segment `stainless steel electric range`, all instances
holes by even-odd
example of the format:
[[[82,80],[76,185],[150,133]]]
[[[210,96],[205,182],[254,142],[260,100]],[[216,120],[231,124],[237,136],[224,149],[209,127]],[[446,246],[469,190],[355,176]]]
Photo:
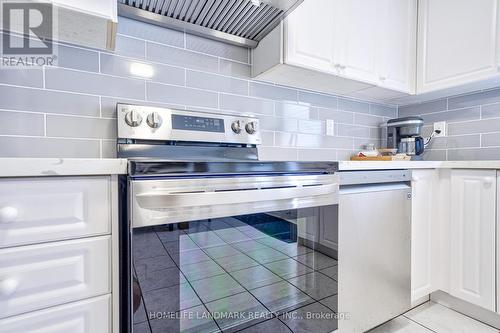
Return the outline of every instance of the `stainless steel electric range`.
[[[336,329],[337,293],[338,175],[336,162],[281,162],[259,161],[257,147],[261,142],[258,118],[118,104],[118,157],[129,158],[129,175],[121,178],[121,317],[122,331],[138,333],[189,332],[233,332],[247,329],[252,332],[330,332]]]

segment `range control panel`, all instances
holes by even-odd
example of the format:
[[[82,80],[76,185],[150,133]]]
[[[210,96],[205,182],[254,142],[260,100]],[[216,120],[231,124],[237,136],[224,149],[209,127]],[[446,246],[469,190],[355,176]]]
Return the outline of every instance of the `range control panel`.
[[[191,111],[124,104],[117,104],[118,139],[131,139],[176,141],[251,144],[256,145],[261,143],[261,137],[259,129],[259,119],[252,117],[225,115]]]

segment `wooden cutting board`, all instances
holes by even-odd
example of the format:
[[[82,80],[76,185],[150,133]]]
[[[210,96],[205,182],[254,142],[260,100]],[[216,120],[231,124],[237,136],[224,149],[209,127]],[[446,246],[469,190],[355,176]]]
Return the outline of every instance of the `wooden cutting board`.
[[[365,157],[351,156],[350,159],[352,161],[393,161],[392,156],[385,156],[369,157]]]

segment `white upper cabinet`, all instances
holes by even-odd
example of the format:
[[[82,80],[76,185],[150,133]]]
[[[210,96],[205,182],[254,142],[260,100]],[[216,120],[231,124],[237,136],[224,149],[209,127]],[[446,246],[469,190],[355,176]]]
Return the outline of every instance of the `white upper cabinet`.
[[[461,85],[490,78],[497,75],[498,55],[497,49],[498,45],[498,0],[483,0],[479,1],[461,0],[420,0],[419,3],[417,93],[423,93]]]
[[[334,93],[354,96],[358,92],[375,87],[380,87],[410,94],[414,94],[414,88],[416,29],[416,0],[306,0],[284,20],[282,25],[262,40],[252,52],[253,63],[252,72],[255,79],[329,93]]]
[[[288,16],[285,28],[285,34],[288,38],[285,39],[286,49],[285,55],[287,63],[329,72],[333,72],[334,38],[330,38],[336,34],[334,16],[336,12],[335,10],[338,5],[338,0],[316,0],[312,1],[304,1],[301,6],[294,11]],[[324,20],[322,17],[311,21],[311,18],[317,16],[319,13],[329,13],[332,19]]]
[[[338,0],[338,4],[336,20],[340,31],[333,36],[337,47],[334,54],[334,67],[338,69],[340,75],[356,80],[364,82],[371,83],[375,85],[379,84],[378,70],[380,65],[377,61],[377,50],[380,45],[379,41],[383,39],[381,35],[383,22],[377,14],[384,5],[375,0]]]
[[[451,177],[451,195],[450,262],[450,294],[454,296],[492,311],[495,311],[495,260],[496,254],[495,245],[496,205],[496,170],[453,170]]]
[[[378,41],[379,51],[378,70],[380,86],[390,89],[407,93],[414,94],[416,85],[415,83],[416,79],[416,47],[417,37],[416,33],[417,27],[417,0],[382,0],[385,5],[378,7],[383,9],[378,18],[382,21],[382,30],[381,34],[382,38]]]

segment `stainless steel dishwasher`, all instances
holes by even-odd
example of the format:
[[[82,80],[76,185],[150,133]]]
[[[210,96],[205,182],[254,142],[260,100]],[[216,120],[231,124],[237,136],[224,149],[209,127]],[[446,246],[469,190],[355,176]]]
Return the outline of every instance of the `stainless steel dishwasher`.
[[[340,172],[339,235],[339,282],[338,301],[339,313],[346,318],[338,321],[339,333],[364,332],[385,322],[405,312],[410,309],[411,237],[411,191],[410,182],[411,172],[406,170],[386,170],[382,171],[358,171]]]

